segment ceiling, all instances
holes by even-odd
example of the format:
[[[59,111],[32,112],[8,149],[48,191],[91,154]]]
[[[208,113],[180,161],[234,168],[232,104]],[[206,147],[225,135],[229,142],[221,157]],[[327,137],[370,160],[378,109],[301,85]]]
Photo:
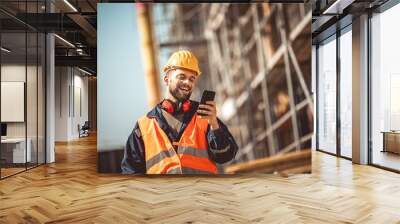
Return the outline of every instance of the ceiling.
[[[389,1],[387,0],[313,0],[313,9],[312,30],[312,34],[313,44],[316,44],[334,34],[338,30],[340,30],[347,26],[351,24],[354,16],[357,16],[363,13],[374,12],[383,5]]]
[[[97,40],[97,4],[99,0],[49,0],[46,6],[46,0],[23,1],[11,0],[0,0],[0,18],[2,34],[2,46],[13,51],[6,54],[2,53],[3,59],[15,61],[22,60],[26,54],[28,59],[35,57],[37,51],[42,49],[44,44],[38,43],[35,36],[45,32],[52,32],[56,34],[55,39],[55,60],[56,66],[77,66],[96,74]]]

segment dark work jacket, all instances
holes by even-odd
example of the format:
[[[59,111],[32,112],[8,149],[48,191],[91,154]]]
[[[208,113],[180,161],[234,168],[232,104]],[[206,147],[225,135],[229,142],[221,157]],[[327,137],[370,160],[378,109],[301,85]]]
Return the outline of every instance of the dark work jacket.
[[[209,147],[208,152],[210,159],[217,163],[224,163],[230,161],[235,157],[238,147],[233,137],[226,126],[218,118],[219,129],[211,130],[209,125],[206,133]],[[127,174],[146,174],[145,147],[137,121],[134,128],[129,136],[124,149],[124,157],[121,164],[122,173]],[[184,114],[182,128],[176,136],[162,114],[160,103],[145,116],[156,119],[160,127],[166,134],[171,142],[179,140],[182,135],[184,130],[187,126],[196,112],[199,103],[195,101],[191,101],[191,107],[189,111]]]

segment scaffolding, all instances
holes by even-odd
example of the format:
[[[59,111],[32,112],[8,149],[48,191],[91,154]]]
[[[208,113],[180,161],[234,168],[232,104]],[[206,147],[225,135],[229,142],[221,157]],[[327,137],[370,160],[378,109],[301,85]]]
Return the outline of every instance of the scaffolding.
[[[170,12],[170,17],[164,19],[159,23],[155,23],[155,30],[159,48],[170,52],[183,48],[192,50],[198,57],[204,74],[198,85],[198,90],[193,93],[195,100],[200,94],[199,90],[210,89],[216,91],[216,99],[218,107],[218,115],[228,126],[240,148],[232,163],[240,163],[302,150],[311,148],[313,109],[313,98],[311,90],[311,6],[307,4],[276,4],[260,3],[244,4],[218,3],[206,3],[202,4],[155,4],[155,8],[159,7]],[[165,30],[161,35],[157,30]],[[160,28],[168,25],[168,29]]]

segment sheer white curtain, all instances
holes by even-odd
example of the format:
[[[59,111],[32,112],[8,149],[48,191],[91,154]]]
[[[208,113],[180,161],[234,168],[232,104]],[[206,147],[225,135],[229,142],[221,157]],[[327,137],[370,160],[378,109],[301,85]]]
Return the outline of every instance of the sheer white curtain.
[[[319,46],[318,51],[318,120],[318,148],[321,150],[333,153],[336,153],[336,40],[333,36],[331,41],[327,41],[326,43]]]
[[[382,131],[396,130],[400,129],[400,66],[399,58],[400,46],[400,33],[398,29],[398,24],[400,20],[400,4],[399,4],[382,13],[373,15],[371,21],[372,35],[371,39],[372,43],[371,49],[372,71],[371,84],[372,88],[371,92],[372,96],[371,105],[372,111],[372,128],[373,154],[373,163],[387,166],[382,158],[383,154],[381,152],[383,148]]]
[[[340,124],[341,129],[340,136],[341,142],[340,140],[341,155],[351,158],[352,156],[352,34],[351,30],[340,36]]]

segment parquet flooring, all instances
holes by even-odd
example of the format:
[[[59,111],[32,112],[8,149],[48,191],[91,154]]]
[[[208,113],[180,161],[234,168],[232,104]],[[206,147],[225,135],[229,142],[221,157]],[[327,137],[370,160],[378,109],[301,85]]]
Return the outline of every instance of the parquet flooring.
[[[400,223],[400,175],[369,166],[354,165],[349,161],[318,152],[313,152],[312,174],[293,175],[286,177],[271,175],[245,175],[229,177],[139,177],[114,174],[97,174],[96,169],[96,138],[90,137],[82,140],[56,146],[56,163],[42,166],[0,181],[0,223],[374,223]]]
[[[13,168],[15,167],[10,168],[8,167],[4,168],[5,167],[1,168],[1,173],[2,177],[6,177],[14,174],[25,170],[25,167],[21,167]]]

